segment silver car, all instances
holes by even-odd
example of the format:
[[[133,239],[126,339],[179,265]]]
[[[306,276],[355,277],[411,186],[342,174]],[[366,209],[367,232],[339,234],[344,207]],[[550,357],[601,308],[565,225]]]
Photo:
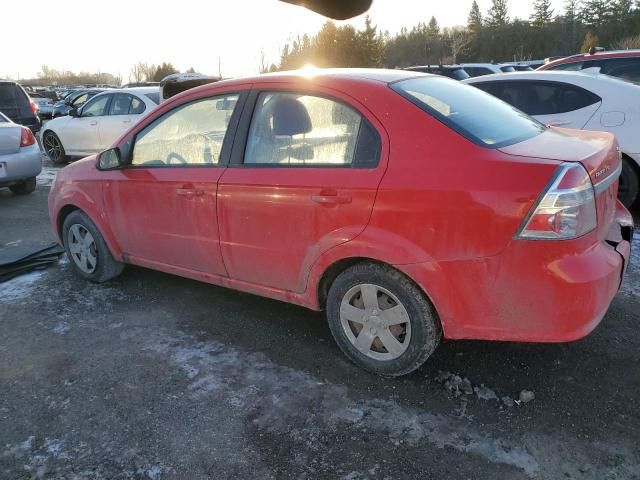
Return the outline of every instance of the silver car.
[[[8,117],[0,113],[0,187],[8,187],[13,193],[22,195],[32,193],[36,186],[36,176],[42,171],[42,159],[40,149],[32,132],[27,128],[12,122]]]

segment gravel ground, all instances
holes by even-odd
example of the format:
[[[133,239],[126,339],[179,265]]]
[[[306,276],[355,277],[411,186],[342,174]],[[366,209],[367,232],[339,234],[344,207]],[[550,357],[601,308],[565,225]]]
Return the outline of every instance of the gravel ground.
[[[399,479],[640,479],[640,419],[638,413],[640,390],[640,239],[638,235],[627,279],[601,326],[588,338],[572,344],[540,345],[475,342],[445,342],[426,366],[410,376],[396,380],[378,378],[351,366],[333,343],[323,315],[293,306],[139,268],[128,268],[119,279],[103,285],[91,285],[74,276],[66,259],[47,271],[29,274],[0,285],[0,479],[127,479],[284,478]],[[0,246],[50,241],[46,206],[48,187],[56,171],[48,165],[39,179],[37,192],[27,197],[15,197],[6,189],[0,190]]]

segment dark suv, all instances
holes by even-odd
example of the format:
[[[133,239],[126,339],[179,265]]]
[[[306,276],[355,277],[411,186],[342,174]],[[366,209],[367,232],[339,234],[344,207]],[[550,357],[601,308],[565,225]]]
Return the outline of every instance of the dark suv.
[[[439,66],[427,65],[425,66],[414,66],[405,68],[404,70],[420,72],[427,73],[444,76],[450,78],[457,80],[465,80],[471,77],[470,76],[461,65],[451,65]]]
[[[37,114],[37,106],[30,98],[23,88],[18,84],[12,81],[0,80],[0,111],[16,123],[28,127],[35,133],[39,131],[41,127],[41,121]]]

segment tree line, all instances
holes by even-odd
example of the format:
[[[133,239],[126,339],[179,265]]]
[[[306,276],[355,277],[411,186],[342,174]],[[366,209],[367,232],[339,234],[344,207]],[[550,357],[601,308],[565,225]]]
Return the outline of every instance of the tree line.
[[[523,61],[585,52],[596,46],[608,48],[640,48],[640,0],[566,0],[561,12],[553,10],[550,0],[533,0],[531,16],[526,19],[510,18],[508,0],[493,0],[488,11],[482,12],[475,0],[470,4],[466,26],[441,28],[434,16],[409,28],[403,28],[395,35],[380,31],[367,15],[363,29],[356,29],[350,25],[339,26],[328,20],[317,34],[301,36],[285,44],[281,52],[279,64],[261,65],[261,71],[269,71],[295,69],[310,64],[320,67],[376,67],[399,68],[415,65],[467,62],[486,62]]]

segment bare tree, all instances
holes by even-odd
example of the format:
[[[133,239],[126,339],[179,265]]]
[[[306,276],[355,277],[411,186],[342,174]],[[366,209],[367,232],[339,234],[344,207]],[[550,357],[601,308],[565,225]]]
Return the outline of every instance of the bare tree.
[[[451,61],[454,64],[456,64],[459,55],[465,53],[468,49],[471,43],[471,37],[469,33],[466,29],[459,27],[453,27],[450,32],[450,39]]]
[[[142,82],[145,77],[144,66],[143,62],[139,62],[132,66],[130,70],[129,77],[129,83],[138,83]]]
[[[640,35],[633,36],[627,37],[619,41],[615,46],[615,48],[623,50],[632,49],[640,49]]]

